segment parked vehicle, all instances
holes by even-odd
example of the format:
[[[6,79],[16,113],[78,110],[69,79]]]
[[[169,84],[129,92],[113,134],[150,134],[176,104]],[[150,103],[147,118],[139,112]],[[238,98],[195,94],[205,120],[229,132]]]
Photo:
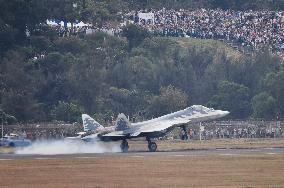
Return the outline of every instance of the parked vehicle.
[[[28,146],[31,144],[31,140],[24,138],[16,134],[9,134],[11,135],[6,135],[2,138],[0,140],[0,146],[19,147],[23,147]]]

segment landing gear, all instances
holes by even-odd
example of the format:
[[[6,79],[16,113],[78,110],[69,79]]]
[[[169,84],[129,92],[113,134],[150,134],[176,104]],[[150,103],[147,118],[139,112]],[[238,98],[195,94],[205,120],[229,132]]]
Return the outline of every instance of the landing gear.
[[[129,146],[127,140],[123,140],[121,144],[120,143],[120,147],[122,151],[123,152],[127,152],[129,148]]]
[[[155,152],[157,149],[157,145],[154,141],[153,143],[150,139],[147,139],[148,143],[148,148],[150,152]]]
[[[157,144],[154,142],[149,142],[148,144],[148,148],[150,152],[155,152],[157,149]]]
[[[186,126],[182,125],[184,126],[179,127],[181,128],[181,140],[188,140],[188,138],[189,138],[187,133]]]

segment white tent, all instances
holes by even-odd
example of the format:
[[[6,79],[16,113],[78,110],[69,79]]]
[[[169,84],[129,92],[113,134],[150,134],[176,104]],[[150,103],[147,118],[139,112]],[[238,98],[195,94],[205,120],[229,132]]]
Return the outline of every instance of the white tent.
[[[60,23],[61,27],[64,27],[64,22],[62,20]],[[67,24],[67,27],[71,27],[71,23],[69,21]]]
[[[76,24],[75,25],[75,26],[80,27],[87,26],[87,24],[86,24],[81,21],[82,22],[80,22]]]
[[[48,20],[46,21],[47,25],[54,26],[56,26],[61,25],[59,26],[64,27],[64,23],[62,20],[60,23],[56,23],[56,22],[52,20]],[[73,25],[77,27],[90,26],[93,24],[87,24],[81,21],[82,22],[76,23],[78,24],[74,23]],[[71,28],[69,27],[71,27],[71,23],[69,21],[67,24],[67,27]]]
[[[46,21],[47,25],[53,26],[57,26],[58,25],[55,21],[49,20]]]

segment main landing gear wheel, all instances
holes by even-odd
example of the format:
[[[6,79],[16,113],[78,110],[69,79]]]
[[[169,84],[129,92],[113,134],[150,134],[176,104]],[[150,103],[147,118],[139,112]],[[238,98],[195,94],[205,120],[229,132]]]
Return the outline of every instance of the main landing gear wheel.
[[[148,148],[150,152],[155,152],[157,149],[157,144],[154,142],[150,142],[152,141],[148,142]]]
[[[182,133],[181,138],[181,140],[188,140],[189,139],[188,134],[186,128],[186,126],[182,125],[184,126],[181,126]]]
[[[127,141],[125,140],[124,139],[120,145],[120,149],[121,147],[122,152],[128,152],[129,146]]]

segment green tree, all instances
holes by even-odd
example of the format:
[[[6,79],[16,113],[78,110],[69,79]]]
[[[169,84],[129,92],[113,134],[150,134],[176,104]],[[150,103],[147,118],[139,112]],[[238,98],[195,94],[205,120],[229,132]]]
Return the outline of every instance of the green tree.
[[[48,13],[49,19],[57,19],[61,21],[67,22],[71,22],[72,25],[75,21],[82,19],[81,18],[81,14],[84,8],[83,2],[80,0],[49,0],[45,2],[45,6],[50,9],[49,10]]]
[[[276,117],[276,108],[277,104],[275,99],[267,93],[265,92],[263,92],[253,97],[252,102],[253,117],[259,118],[272,119]]]
[[[276,101],[278,112],[281,117],[284,115],[284,76],[284,72],[283,70],[276,73],[271,73],[267,74],[264,80],[264,86],[267,91]]]
[[[259,52],[255,59],[250,59],[249,61],[251,62],[246,62],[247,66],[246,65],[247,71],[247,81],[246,85],[250,88],[254,94],[259,93],[262,88],[263,83],[262,85],[263,80],[265,77],[265,75],[271,72],[275,72],[279,71],[281,63],[280,59],[269,52],[268,49],[264,49],[264,51],[263,52]]]
[[[188,97],[186,93],[181,90],[170,85],[167,87],[162,87],[160,90],[160,95],[158,96],[153,96],[151,100],[148,102],[150,102],[149,107],[149,115],[159,116],[165,114],[179,110],[180,110],[186,107],[188,102]]]
[[[17,122],[17,119],[13,116],[4,112],[0,107],[0,114],[1,122],[0,123],[4,123],[2,124],[7,123],[9,124]]]
[[[110,1],[106,0],[101,0],[97,1],[91,0],[85,0],[85,8],[83,9],[81,14],[83,19],[84,20],[98,26],[100,26],[107,21],[119,21],[121,18],[121,13],[127,11],[127,2],[120,0],[114,0]]]
[[[0,92],[1,106],[5,112],[14,116],[20,121],[27,122],[32,120],[36,118],[40,105],[34,97],[34,93],[36,92],[35,81],[31,74],[26,70],[25,57],[22,53],[14,51],[10,51],[6,56],[3,61],[1,65],[0,74],[1,75],[0,79],[0,83],[2,83]]]
[[[0,57],[2,57],[6,51],[12,47],[16,42],[16,38],[17,32],[14,28],[8,25],[0,18],[0,43],[1,41],[0,50]]]
[[[128,26],[123,28],[123,37],[124,35],[127,39],[129,44],[129,49],[131,49],[138,46],[142,43],[145,38],[150,37],[150,33],[145,29],[141,27],[132,24]]]
[[[16,39],[20,41],[24,40],[25,39],[25,35],[26,29],[30,30],[30,31],[34,29],[35,28],[37,24],[44,22],[48,17],[48,8],[46,5],[47,0],[9,0],[11,1],[0,0],[0,8],[1,6],[0,18],[7,26],[13,28],[13,29],[16,33]]]
[[[83,114],[83,109],[79,106],[73,103],[68,103],[63,101],[59,101],[59,103],[53,107],[51,111],[51,115],[53,118],[54,119],[61,121],[73,123],[71,122],[79,122],[81,117],[82,112]]]
[[[231,111],[230,112],[231,117],[238,118],[245,118],[249,116],[250,114],[250,99],[249,88],[248,88],[243,85],[241,85],[236,83],[225,81],[223,81],[219,83],[218,90],[218,94],[212,97],[210,101],[208,102],[208,106],[219,109]]]

